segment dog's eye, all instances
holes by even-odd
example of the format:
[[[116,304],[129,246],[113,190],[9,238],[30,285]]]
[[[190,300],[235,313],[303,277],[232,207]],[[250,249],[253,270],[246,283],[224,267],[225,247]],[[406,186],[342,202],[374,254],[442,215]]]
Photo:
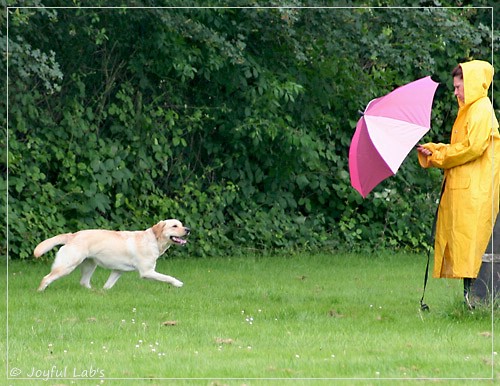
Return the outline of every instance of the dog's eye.
[[[178,225],[174,225],[171,227],[176,228],[178,227]]]

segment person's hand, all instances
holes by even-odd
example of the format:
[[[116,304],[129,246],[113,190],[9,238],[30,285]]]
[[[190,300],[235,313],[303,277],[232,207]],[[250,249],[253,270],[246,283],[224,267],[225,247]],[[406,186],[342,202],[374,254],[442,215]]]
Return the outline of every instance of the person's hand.
[[[417,147],[417,151],[421,153],[426,156],[428,156],[432,155],[432,152],[429,150],[425,148],[421,145],[418,145]]]

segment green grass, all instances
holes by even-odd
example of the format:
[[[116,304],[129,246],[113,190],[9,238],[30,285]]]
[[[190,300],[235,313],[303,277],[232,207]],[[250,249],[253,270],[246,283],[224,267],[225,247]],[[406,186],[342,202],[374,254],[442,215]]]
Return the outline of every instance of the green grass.
[[[500,366],[495,361],[499,347],[493,338],[491,309],[487,306],[469,313],[462,305],[460,280],[430,280],[425,300],[432,310],[428,313],[419,312],[425,258],[417,255],[385,253],[373,256],[325,254],[284,257],[221,259],[176,259],[159,261],[158,271],[170,274],[184,281],[185,287],[176,289],[162,283],[140,280],[135,272],[124,275],[110,291],[101,290],[109,272],[98,268],[92,282],[96,289],[88,290],[79,285],[79,271],[55,282],[42,294],[35,291],[41,279],[49,270],[49,263],[10,262],[8,276],[8,369],[20,369],[20,374],[10,379],[10,384],[40,384],[43,373],[31,375],[33,369],[52,373],[53,378],[44,384],[70,385],[78,378],[94,378],[90,381],[76,381],[85,384],[124,384],[126,377],[134,385],[178,384],[189,385],[332,384],[332,380],[351,379],[342,383],[379,384],[391,380],[395,383],[410,380],[439,378],[441,384],[455,384],[447,378],[469,379],[469,384],[476,384],[479,378],[498,379]],[[164,326],[166,321],[175,322],[174,326]]]

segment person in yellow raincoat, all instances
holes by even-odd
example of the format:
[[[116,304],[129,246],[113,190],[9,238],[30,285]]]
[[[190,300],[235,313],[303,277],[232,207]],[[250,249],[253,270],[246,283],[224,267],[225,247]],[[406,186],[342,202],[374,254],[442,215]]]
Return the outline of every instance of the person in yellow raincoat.
[[[434,167],[444,169],[443,190],[438,209],[434,250],[434,265],[433,278],[458,278],[464,280],[464,299],[467,306],[472,307],[469,297],[471,285],[479,272],[484,254],[488,244],[499,208],[500,138],[497,120],[488,93],[494,71],[492,66],[486,61],[473,60],[458,65],[452,72],[455,92],[459,107],[458,114],[452,129],[450,144],[436,143],[428,143],[417,146],[420,165],[425,168]]]

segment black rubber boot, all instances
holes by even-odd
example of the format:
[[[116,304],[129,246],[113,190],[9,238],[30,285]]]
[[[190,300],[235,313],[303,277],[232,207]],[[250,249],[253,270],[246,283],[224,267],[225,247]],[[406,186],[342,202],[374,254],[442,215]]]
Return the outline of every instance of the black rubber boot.
[[[470,310],[473,310],[475,307],[471,301],[470,297],[471,293],[471,288],[474,281],[474,279],[470,278],[465,278],[463,279],[464,283],[464,303],[466,307]]]

